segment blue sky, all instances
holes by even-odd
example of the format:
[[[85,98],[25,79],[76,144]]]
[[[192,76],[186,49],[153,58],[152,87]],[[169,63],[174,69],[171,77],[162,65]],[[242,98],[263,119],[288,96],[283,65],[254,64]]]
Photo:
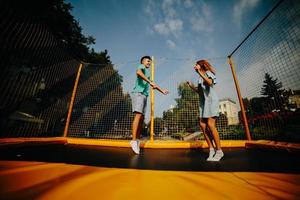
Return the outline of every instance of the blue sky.
[[[231,52],[277,2],[277,0],[212,0],[208,1],[194,0],[74,0],[67,0],[74,6],[72,13],[79,22],[85,35],[93,35],[96,39],[96,44],[91,46],[97,51],[107,50],[115,67],[124,78],[123,85],[125,92],[130,92],[134,85],[136,67],[141,56],[146,55],[154,56],[156,69],[155,80],[162,88],[170,89],[170,94],[166,96],[156,93],[156,101],[155,108],[156,116],[160,116],[163,111],[175,105],[174,99],[177,95],[177,87],[180,82],[187,80],[196,81],[197,77],[192,68],[195,61],[202,58],[209,59],[217,70],[218,85],[216,88],[221,99],[229,97],[236,101],[236,96],[231,74],[226,58]]]

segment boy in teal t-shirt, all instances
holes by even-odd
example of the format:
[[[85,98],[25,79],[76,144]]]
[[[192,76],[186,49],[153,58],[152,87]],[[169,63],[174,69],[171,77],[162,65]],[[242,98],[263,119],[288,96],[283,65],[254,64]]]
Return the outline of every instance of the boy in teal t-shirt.
[[[138,139],[136,138],[140,138],[141,131],[145,113],[147,101],[147,98],[149,94],[149,85],[154,89],[156,89],[162,93],[163,94],[168,94],[168,90],[162,89],[155,83],[151,81],[150,80],[150,75],[149,68],[151,64],[152,60],[150,56],[145,56],[141,58],[141,63],[138,67],[136,72],[137,76],[137,77],[134,88],[133,87],[132,98],[132,105],[133,113],[135,114],[134,119],[132,125],[132,134],[133,138],[130,144],[133,150],[136,154],[139,154],[140,150],[140,143]]]
[[[133,93],[141,93],[145,95],[146,96],[150,95],[149,94],[149,83],[141,78],[142,77],[138,76],[137,77],[133,91]],[[142,72],[148,80],[150,80],[150,76],[149,67],[148,69],[145,65],[141,64],[139,65],[137,70],[141,70]]]

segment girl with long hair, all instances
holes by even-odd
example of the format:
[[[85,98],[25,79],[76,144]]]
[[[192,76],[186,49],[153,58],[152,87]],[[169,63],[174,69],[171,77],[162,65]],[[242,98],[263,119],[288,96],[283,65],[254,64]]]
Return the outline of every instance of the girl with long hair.
[[[216,119],[219,115],[219,99],[215,90],[214,87],[216,83],[216,71],[207,60],[200,60],[195,63],[194,70],[199,74],[198,87],[196,87],[188,81],[187,83],[193,90],[199,94],[199,99],[200,103],[199,110],[199,124],[209,148],[209,155],[206,161],[219,161],[224,155],[224,154],[221,148],[219,134],[216,128]]]

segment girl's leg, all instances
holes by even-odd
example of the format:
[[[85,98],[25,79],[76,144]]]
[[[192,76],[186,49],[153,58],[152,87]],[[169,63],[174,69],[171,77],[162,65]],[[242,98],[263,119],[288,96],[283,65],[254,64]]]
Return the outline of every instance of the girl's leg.
[[[208,136],[210,139],[210,140],[214,147],[216,146],[214,142],[212,134],[208,126],[206,128],[206,132]]]
[[[199,117],[199,123],[204,135],[206,141],[209,147],[209,158],[208,156],[207,161],[211,161],[212,160],[214,155],[215,155],[215,150],[213,146],[213,143],[209,135],[208,129],[206,121],[208,119],[200,119]]]
[[[214,118],[208,118],[207,124],[210,130],[213,137],[213,139],[216,145],[217,150],[215,155],[214,156],[211,160],[212,161],[219,161],[224,155],[223,151],[221,149],[219,134],[216,128],[215,123],[216,119]]]
[[[210,131],[212,135],[214,141],[216,145],[216,149],[219,150],[221,149],[219,134],[216,128],[215,123],[216,119],[214,118],[208,118],[207,124],[209,129],[210,129]]]
[[[206,120],[208,119],[199,118],[199,124],[202,131],[204,135],[206,141],[209,147],[210,148],[214,148],[213,145],[212,141],[208,134],[209,134],[207,131],[207,124]]]

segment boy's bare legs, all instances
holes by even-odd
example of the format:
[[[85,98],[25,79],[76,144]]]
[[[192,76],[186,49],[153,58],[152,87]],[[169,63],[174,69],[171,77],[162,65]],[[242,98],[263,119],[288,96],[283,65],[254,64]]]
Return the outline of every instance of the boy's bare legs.
[[[211,160],[212,161],[219,161],[224,155],[223,151],[221,149],[219,133],[218,132],[215,125],[216,119],[214,118],[208,118],[207,125],[210,130],[213,137],[214,141],[216,145],[217,150],[214,156]]]
[[[131,146],[133,151],[137,154],[139,154],[140,149],[139,148],[139,141],[137,141],[137,137],[141,136],[140,135],[140,131],[142,131],[138,129],[142,129],[140,127],[141,122],[143,118],[143,114],[136,112],[135,111],[134,121],[133,119],[132,128],[132,141],[130,143]]]
[[[137,139],[136,138],[137,143],[138,151],[140,151],[140,140],[139,140],[141,136],[142,129],[144,120],[144,115],[142,115],[140,119],[139,124],[137,131],[136,137]]]
[[[143,115],[140,113],[135,112],[134,121],[133,119],[132,128],[132,140],[136,140],[137,139],[137,135],[140,124],[141,118],[142,120]]]
[[[142,128],[143,123],[144,119],[144,115],[142,115],[140,119],[139,124],[137,131],[136,138],[139,139],[140,139]]]

